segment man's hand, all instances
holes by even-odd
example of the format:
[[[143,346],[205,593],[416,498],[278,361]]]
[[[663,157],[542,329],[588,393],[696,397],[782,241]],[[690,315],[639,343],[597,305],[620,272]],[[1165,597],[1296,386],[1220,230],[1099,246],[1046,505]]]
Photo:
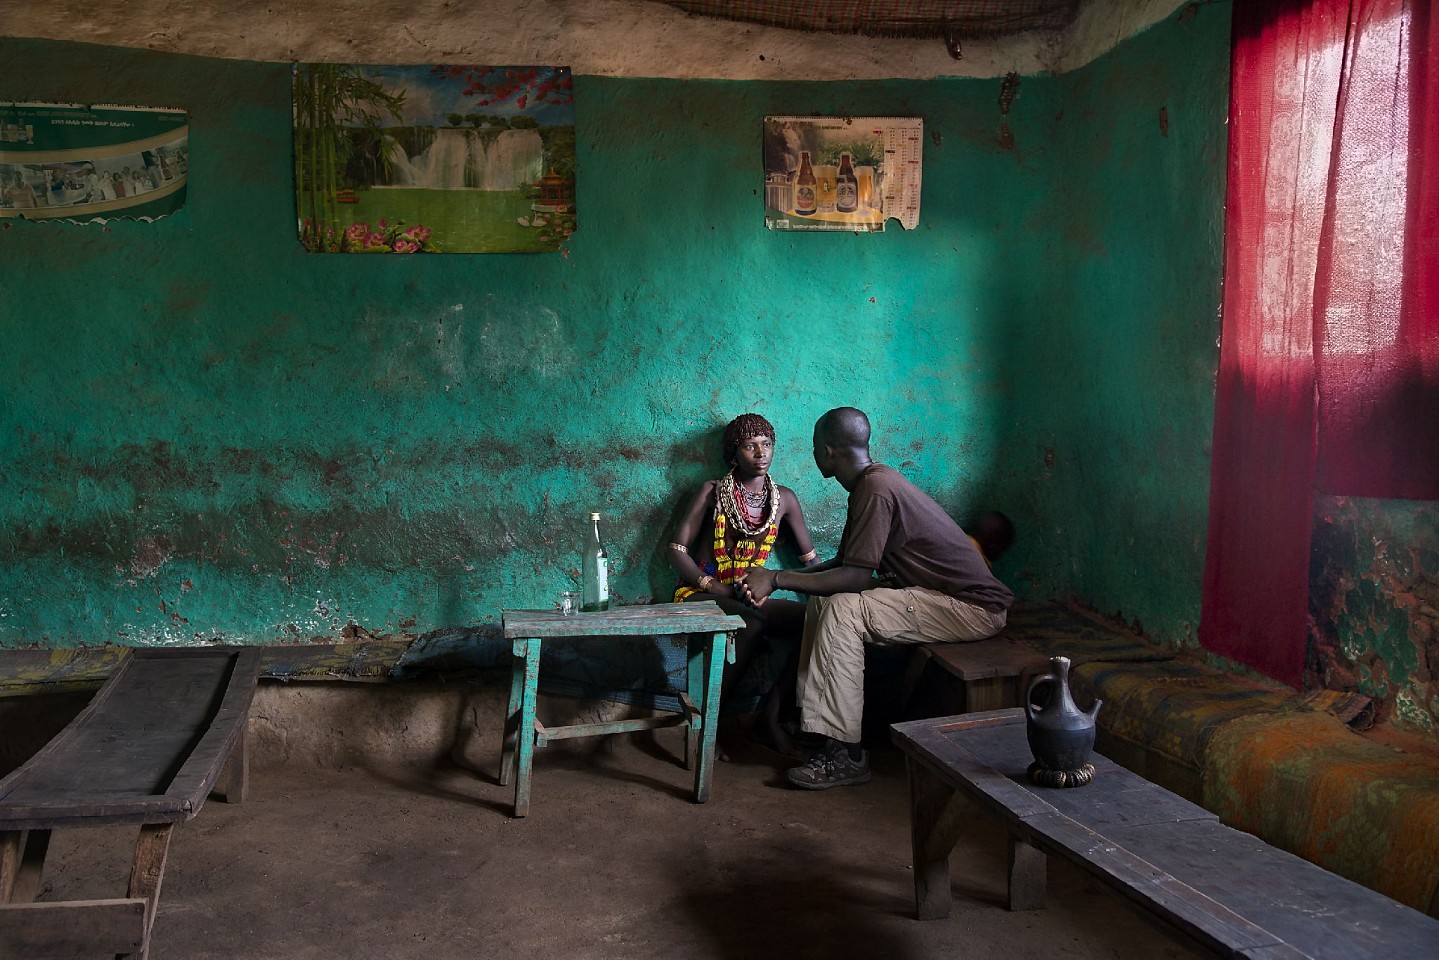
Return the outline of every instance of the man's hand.
[[[739,583],[746,598],[755,606],[759,606],[774,592],[775,586],[776,573],[763,567],[752,567],[743,572]]]

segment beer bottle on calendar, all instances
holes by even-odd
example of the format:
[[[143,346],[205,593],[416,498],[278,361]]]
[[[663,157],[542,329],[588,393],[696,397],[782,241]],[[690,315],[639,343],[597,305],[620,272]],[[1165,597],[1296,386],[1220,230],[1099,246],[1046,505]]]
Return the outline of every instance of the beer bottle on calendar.
[[[809,151],[801,151],[801,160],[798,174],[795,181],[794,198],[794,213],[803,216],[812,216],[817,210],[817,179],[812,169]]]
[[[840,164],[836,179],[836,204],[835,209],[839,212],[847,213],[856,212],[858,205],[858,179],[854,172],[850,152],[842,152],[840,156]]]
[[[592,512],[589,516],[590,520],[588,534],[582,555],[582,586],[581,609],[584,613],[608,610],[609,603],[608,568],[608,556],[599,531],[600,512]]]

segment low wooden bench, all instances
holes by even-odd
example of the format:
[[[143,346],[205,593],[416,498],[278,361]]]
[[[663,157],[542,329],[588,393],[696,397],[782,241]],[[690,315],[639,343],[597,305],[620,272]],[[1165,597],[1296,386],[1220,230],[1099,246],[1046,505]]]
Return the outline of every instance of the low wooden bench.
[[[247,791],[246,721],[258,671],[259,651],[254,648],[133,649],[76,718],[26,763],[0,781],[0,954],[9,957],[55,957],[106,954],[145,959],[174,825],[195,817],[228,761],[225,800],[238,803]],[[126,898],[59,902],[35,902],[52,829],[138,824],[139,834]]]
[[[980,641],[916,644],[908,662],[902,699],[909,716],[981,712],[1021,705],[1028,678],[1044,673],[1049,664],[1048,655],[1027,640],[1002,634]]]
[[[1008,905],[1011,910],[1038,909],[1044,905],[1047,855],[1062,856],[1182,939],[1217,957],[1259,960],[1325,960],[1433,956],[1439,941],[1439,921],[1224,824],[1216,816],[1096,754],[1096,778],[1087,786],[1070,789],[1037,787],[1026,778],[1031,756],[1021,709],[894,724],[894,739],[908,757],[916,908],[920,920],[947,917],[952,902],[948,859],[962,825],[976,807],[1001,821],[1009,833]]]

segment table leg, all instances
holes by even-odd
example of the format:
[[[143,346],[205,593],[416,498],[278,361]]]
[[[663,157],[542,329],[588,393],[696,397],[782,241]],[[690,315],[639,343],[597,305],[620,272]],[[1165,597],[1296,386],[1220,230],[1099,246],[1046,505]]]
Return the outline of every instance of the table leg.
[[[537,699],[537,683],[541,653],[541,640],[536,638],[516,642],[524,644],[524,663],[523,686],[517,733],[517,756],[515,786],[514,816],[518,818],[527,816],[530,799],[531,779],[535,746],[535,726]]]
[[[1023,838],[1010,833],[1008,844],[1008,910],[1015,911],[1038,910],[1045,906],[1047,864],[1047,856]]]
[[[499,780],[501,785],[508,785],[513,777],[513,767],[517,732],[525,679],[525,640],[515,640],[512,645],[513,658],[510,695],[503,725]]]
[[[686,692],[691,703],[698,705],[699,713],[689,717],[685,727],[685,768],[692,771],[697,770],[702,733],[705,727],[705,704],[704,693],[706,689],[705,676],[706,654],[709,644],[704,635],[691,635],[688,639],[688,653],[686,679]]]
[[[174,827],[173,823],[147,824],[141,826],[136,848],[128,896],[146,901],[142,943],[138,953],[116,954],[116,959],[133,958],[144,960],[148,957],[151,931],[155,917],[170,841]]]
[[[704,644],[703,669],[704,690],[700,701],[702,714],[698,762],[695,766],[695,803],[705,803],[709,798],[715,760],[721,685],[727,648],[727,633],[716,633]]]
[[[910,757],[907,762],[911,800],[911,832],[916,913],[919,920],[940,919],[949,916],[952,903],[949,861],[967,806],[966,801],[951,788]]]

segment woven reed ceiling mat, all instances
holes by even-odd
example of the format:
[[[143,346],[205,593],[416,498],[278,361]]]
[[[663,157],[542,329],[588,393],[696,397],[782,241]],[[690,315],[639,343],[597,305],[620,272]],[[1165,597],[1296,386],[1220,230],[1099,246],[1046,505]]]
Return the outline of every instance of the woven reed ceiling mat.
[[[882,36],[921,37],[988,38],[1030,31],[1060,31],[1072,23],[1082,0],[664,0],[667,4],[697,15],[802,30]]]

